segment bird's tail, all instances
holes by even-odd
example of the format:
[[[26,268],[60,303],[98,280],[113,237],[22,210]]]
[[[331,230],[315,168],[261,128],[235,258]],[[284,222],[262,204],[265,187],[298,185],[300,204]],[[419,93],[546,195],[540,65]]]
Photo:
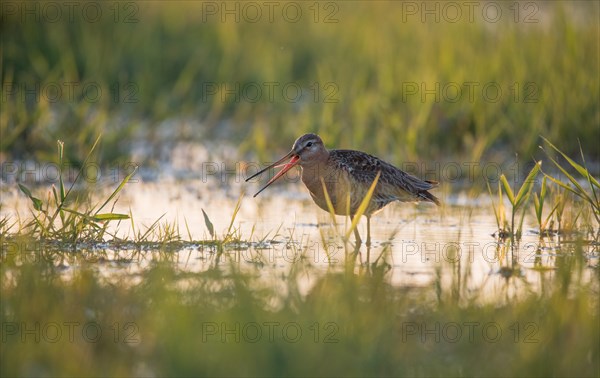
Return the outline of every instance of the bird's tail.
[[[441,204],[438,198],[432,194],[425,190],[424,191],[420,191],[418,194],[419,199],[422,201],[428,202],[432,202],[439,206]]]

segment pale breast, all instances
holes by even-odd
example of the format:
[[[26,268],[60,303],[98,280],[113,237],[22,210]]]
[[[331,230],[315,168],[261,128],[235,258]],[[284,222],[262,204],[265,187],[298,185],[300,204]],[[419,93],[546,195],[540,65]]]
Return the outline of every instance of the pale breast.
[[[309,191],[314,202],[323,210],[329,211],[326,198],[323,189],[323,184],[327,189],[327,193],[334,209],[335,214],[340,215],[354,214],[357,210],[368,189],[361,183],[355,181],[346,168],[335,165],[327,164],[317,164],[302,167],[302,180]],[[366,212],[370,214],[380,209],[394,199],[373,198]]]

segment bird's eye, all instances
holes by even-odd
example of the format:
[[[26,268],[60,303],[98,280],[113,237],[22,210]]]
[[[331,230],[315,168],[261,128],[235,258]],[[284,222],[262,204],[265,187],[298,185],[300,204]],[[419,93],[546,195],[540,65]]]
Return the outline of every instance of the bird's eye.
[[[313,142],[308,142],[306,145],[306,147],[311,147],[313,144]]]

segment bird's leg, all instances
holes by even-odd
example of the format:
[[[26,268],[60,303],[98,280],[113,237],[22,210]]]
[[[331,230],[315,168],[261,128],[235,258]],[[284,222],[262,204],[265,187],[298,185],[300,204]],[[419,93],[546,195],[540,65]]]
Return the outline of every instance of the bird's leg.
[[[367,215],[366,217],[367,219],[367,235],[366,246],[369,247],[371,246],[370,226],[370,216]]]
[[[362,243],[362,241],[358,231],[358,227],[357,226],[354,230],[355,238],[357,247],[361,245]],[[354,218],[354,215],[351,215],[350,217],[352,222]]]

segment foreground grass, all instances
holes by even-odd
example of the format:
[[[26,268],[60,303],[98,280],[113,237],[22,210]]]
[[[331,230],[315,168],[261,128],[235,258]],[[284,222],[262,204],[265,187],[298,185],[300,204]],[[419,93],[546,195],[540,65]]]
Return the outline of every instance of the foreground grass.
[[[385,265],[356,270],[353,265],[320,273],[314,267],[301,262],[291,265],[288,272],[275,282],[266,282],[260,277],[270,273],[271,266],[242,269],[231,259],[200,274],[183,273],[168,257],[154,258],[149,268],[134,276],[122,274],[122,280],[107,279],[97,265],[71,254],[72,267],[65,271],[51,254],[30,247],[26,254],[4,254],[0,272],[2,340],[0,373],[4,376],[58,375],[83,376],[108,375],[117,376],[164,375],[251,376],[540,376],[598,376],[600,360],[597,284],[581,279],[585,264],[578,253],[559,257],[556,271],[539,274],[549,288],[540,293],[524,292],[493,302],[463,301],[461,305],[448,288],[436,288],[437,284],[418,288],[395,287],[390,284]],[[297,284],[307,277],[315,277],[315,283],[305,296]],[[110,268],[127,272],[127,264]]]

